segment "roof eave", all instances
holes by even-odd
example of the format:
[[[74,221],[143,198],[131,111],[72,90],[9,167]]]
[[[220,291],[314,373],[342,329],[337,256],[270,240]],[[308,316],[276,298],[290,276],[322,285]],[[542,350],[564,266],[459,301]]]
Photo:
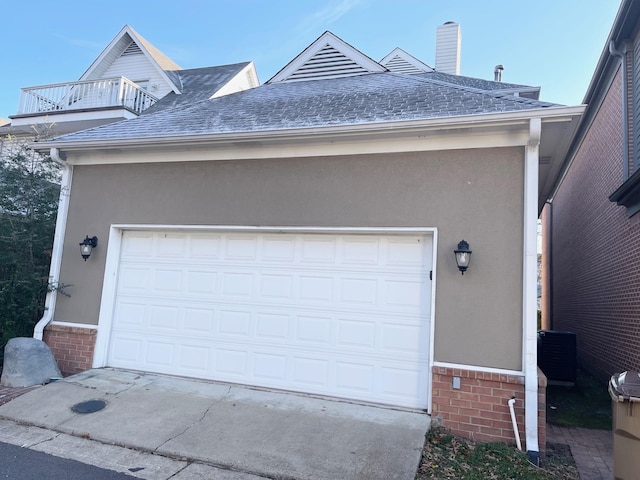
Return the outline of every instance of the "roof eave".
[[[194,144],[219,143],[233,143],[253,141],[281,141],[291,139],[318,138],[324,136],[349,135],[365,135],[382,132],[405,132],[417,129],[427,130],[450,129],[465,127],[477,127],[504,126],[527,121],[532,118],[542,118],[543,122],[554,122],[571,121],[582,115],[585,106],[569,107],[560,106],[507,112],[490,113],[412,120],[332,126],[309,127],[286,129],[242,132],[230,132],[189,135],[143,137],[123,139],[55,140],[33,143],[35,150],[46,150],[53,147],[68,150],[82,150],[96,148],[104,149],[119,148],[137,148]]]

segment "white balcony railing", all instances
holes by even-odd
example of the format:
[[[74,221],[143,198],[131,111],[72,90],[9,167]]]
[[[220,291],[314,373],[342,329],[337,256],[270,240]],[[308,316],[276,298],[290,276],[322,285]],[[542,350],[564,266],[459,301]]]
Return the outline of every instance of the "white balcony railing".
[[[138,114],[142,112],[154,104],[158,99],[141,88],[136,84],[124,77],[57,84],[23,88],[20,103],[18,114],[49,113],[77,110],[113,107],[125,107]]]

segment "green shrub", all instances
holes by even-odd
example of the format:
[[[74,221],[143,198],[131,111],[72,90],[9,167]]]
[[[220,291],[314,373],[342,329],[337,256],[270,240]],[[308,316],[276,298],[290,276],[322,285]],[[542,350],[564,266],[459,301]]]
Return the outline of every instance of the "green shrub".
[[[0,160],[0,350],[10,338],[18,336],[31,336],[35,325],[44,312],[44,301],[49,285],[48,276],[60,188],[58,166],[46,156],[41,155],[20,142],[8,142],[8,152]]]

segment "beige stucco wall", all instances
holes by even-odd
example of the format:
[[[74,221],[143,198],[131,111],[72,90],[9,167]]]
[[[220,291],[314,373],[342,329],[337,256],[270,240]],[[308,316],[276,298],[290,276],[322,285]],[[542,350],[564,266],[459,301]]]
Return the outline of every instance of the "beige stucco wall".
[[[521,370],[522,354],[523,148],[502,148],[455,151],[330,157],[171,163],[75,166],[60,281],[71,286],[66,289],[71,297],[59,296],[55,314],[56,321],[97,324],[109,228],[111,224],[214,225],[401,227],[438,227],[438,236],[435,343],[435,361]],[[458,272],[452,251],[461,239],[468,240],[473,251],[470,269],[463,277]],[[81,260],[78,244],[87,234],[99,236],[99,245],[87,263]]]

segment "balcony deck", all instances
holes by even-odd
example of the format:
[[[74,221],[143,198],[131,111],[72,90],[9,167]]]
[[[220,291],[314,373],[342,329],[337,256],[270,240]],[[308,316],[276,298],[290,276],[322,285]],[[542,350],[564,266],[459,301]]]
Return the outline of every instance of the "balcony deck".
[[[10,116],[13,133],[31,134],[35,131],[45,131],[47,135],[60,135],[117,121],[134,118],[156,103],[159,99],[125,77],[54,84],[23,88],[18,113]]]
[[[103,109],[115,107],[125,108],[136,114],[140,114],[155,103],[158,99],[141,88],[136,84],[124,77],[55,84],[23,88],[18,112],[16,116],[75,111],[93,109]]]

